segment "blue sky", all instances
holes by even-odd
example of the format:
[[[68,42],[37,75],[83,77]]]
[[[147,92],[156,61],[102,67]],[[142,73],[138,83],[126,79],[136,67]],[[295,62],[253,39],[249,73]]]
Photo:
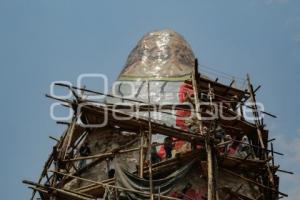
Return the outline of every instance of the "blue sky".
[[[283,169],[295,171],[296,175],[292,176],[282,174],[281,190],[290,194],[289,200],[298,200],[300,181],[299,171],[300,159],[300,122],[299,118],[300,108],[299,102],[300,62],[300,0],[206,0],[184,1],[180,0],[152,1],[129,0],[125,1],[75,0],[0,0],[0,39],[1,127],[1,160],[0,170],[1,178],[0,185],[1,199],[12,200],[29,199],[30,191],[21,183],[22,179],[36,180],[44,162],[54,143],[48,139],[48,135],[59,136],[64,128],[55,124],[49,114],[50,100],[44,98],[44,94],[49,92],[49,87],[52,81],[67,80],[75,83],[78,76],[83,73],[106,73],[112,83],[124,65],[127,55],[144,33],[157,29],[170,28],[182,34],[191,45],[200,63],[238,77],[245,77],[246,73],[250,73],[255,84],[261,84],[262,88],[258,93],[258,100],[264,103],[267,110],[277,115],[278,119],[266,119],[272,137],[277,137],[275,144],[276,149],[287,154],[284,158],[279,157],[279,163]]]

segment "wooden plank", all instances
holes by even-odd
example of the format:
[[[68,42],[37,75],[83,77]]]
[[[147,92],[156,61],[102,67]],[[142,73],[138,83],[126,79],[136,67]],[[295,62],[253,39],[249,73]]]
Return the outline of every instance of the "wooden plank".
[[[90,119],[91,123],[95,122],[98,118],[98,122],[101,118],[102,120],[106,113],[108,118],[108,123],[112,125],[113,126],[117,125],[121,128],[131,131],[138,132],[140,128],[141,127],[146,130],[148,129],[148,120],[143,118],[144,117],[138,117],[138,118],[132,115],[122,112],[118,111],[115,111],[111,109],[98,107],[90,105],[86,106],[84,106],[81,108],[84,113],[91,118]],[[154,121],[152,121],[152,131],[164,135],[168,136],[173,137],[187,141],[193,141],[197,140],[200,141],[204,141],[204,137],[193,133],[176,128],[167,126],[163,124],[160,124]],[[128,120],[120,120],[120,118],[124,119],[129,117],[132,119]],[[117,120],[116,117],[113,117],[113,114],[119,118]]]

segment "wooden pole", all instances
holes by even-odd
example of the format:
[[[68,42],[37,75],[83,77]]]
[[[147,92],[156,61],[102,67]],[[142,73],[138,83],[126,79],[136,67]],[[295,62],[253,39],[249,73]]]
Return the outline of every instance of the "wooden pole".
[[[271,141],[271,150],[272,162],[272,166],[274,166],[275,165],[274,158],[273,143]]]
[[[142,129],[140,129],[140,145],[139,160],[139,177],[142,178],[143,178],[144,166],[144,131],[143,133]]]
[[[47,175],[47,171],[49,167],[50,163],[52,163],[53,159],[53,154],[51,153],[48,158],[44,165],[42,173],[40,176],[39,181],[38,179],[38,183],[41,183],[42,180],[45,175],[46,173]],[[30,200],[33,200],[35,196],[36,192],[37,191],[33,190]]]
[[[218,172],[217,157],[216,157],[214,145],[212,141],[210,140],[209,141],[209,145],[208,145],[211,152],[210,155],[211,155],[212,163],[212,167],[211,165],[213,175],[211,176],[212,180],[211,180],[214,185],[212,186],[214,189],[215,200],[219,200],[218,190],[217,183],[217,176]],[[209,97],[211,109],[214,109],[213,102],[213,92],[210,84],[210,82],[208,86],[209,90]],[[215,132],[216,127],[214,123],[213,132],[212,130],[213,135]],[[210,132],[208,135],[210,139],[210,134]],[[214,138],[214,135],[213,136],[212,134],[212,138]],[[233,81],[232,83],[234,83]]]
[[[201,104],[199,97],[199,79],[198,66],[198,62],[196,58],[195,60],[195,64],[194,69],[192,75],[192,81],[193,85],[194,97],[196,113],[198,114],[198,118],[200,134],[203,135],[205,134],[205,140],[207,156],[208,180],[208,200],[217,200],[216,197],[216,191],[214,177],[213,170],[214,172],[213,165],[213,161],[212,144],[208,133],[204,133],[203,129],[202,118],[200,110],[200,102]]]
[[[289,195],[286,194],[281,192],[269,187],[255,181],[248,178],[244,177],[229,170],[223,168],[222,170],[227,173],[233,175],[242,179],[246,181],[254,184],[262,188],[267,189],[275,193],[277,193],[282,195],[286,197]]]
[[[213,160],[211,144],[209,144],[209,140],[206,144],[207,157],[208,169],[207,167],[208,173],[208,200],[214,200],[216,199],[215,192],[214,178],[213,167]]]
[[[262,152],[265,160],[266,158],[267,160],[268,156],[265,150],[266,149],[263,141],[261,129],[262,123],[259,119],[259,116],[256,103],[256,100],[252,84],[251,83],[249,74],[247,74],[248,89],[250,93],[250,98],[253,104],[252,108],[253,114],[255,118],[255,122],[257,131],[257,133],[262,150]],[[270,168],[270,165],[268,161],[266,164],[268,173],[269,175],[269,181],[270,181],[272,186],[274,187],[275,185],[273,174]]]
[[[124,150],[120,150],[115,152],[111,152],[99,154],[94,155],[90,156],[78,157],[77,158],[62,160],[65,162],[75,161],[84,160],[99,158],[104,158],[112,156],[116,154],[126,153],[134,151],[137,151],[141,149],[138,147],[136,148],[135,148]]]
[[[83,181],[89,182],[92,183],[99,185],[103,187],[108,187],[121,190],[124,191],[136,193],[145,195],[149,195],[150,197],[150,193],[136,190],[132,189],[130,189],[118,186],[108,184],[96,181],[90,180],[91,179],[82,178],[77,176],[71,175],[64,173],[50,170],[51,172],[59,174],[66,176]],[[174,200],[180,200],[180,199],[172,197],[160,195],[160,197],[165,199]],[[157,197],[159,196],[158,194],[154,194],[152,195]]]
[[[65,158],[67,153],[68,148],[71,142],[70,136],[71,138],[72,136],[75,128],[77,116],[74,113],[72,121],[70,125],[67,130],[65,137],[62,140],[62,144],[60,149],[57,148],[59,147],[55,147],[55,151],[56,157],[55,155],[56,160],[53,161],[59,162]],[[51,185],[52,187],[56,187],[57,179],[57,174],[53,174]],[[54,169],[57,171],[59,171],[59,165],[57,164],[55,164]],[[51,194],[50,199],[51,200],[56,200],[56,196]]]
[[[197,76],[199,76],[198,69],[198,62],[196,58],[195,60],[195,64],[194,69],[192,75],[192,80],[194,95],[195,106],[196,112],[198,118],[200,134],[203,135],[203,129],[202,118],[200,108],[199,90],[197,79],[198,81]]]
[[[152,129],[151,118],[150,105],[151,101],[150,96],[150,82],[148,79],[147,83],[148,85],[147,89],[148,97],[148,143],[148,154],[149,162],[148,160],[149,166],[149,173],[150,191],[150,200],[154,200],[153,189],[152,171],[152,162],[151,157],[152,139]]]
[[[77,118],[76,113],[75,113],[72,120],[71,126],[68,133],[67,138],[67,144],[65,148],[62,153],[63,153],[63,157],[62,155],[61,159],[65,159],[67,155],[68,151],[69,146],[70,147],[73,137],[74,130],[76,125]]]
[[[69,190],[56,188],[54,187],[47,187],[40,184],[35,183],[28,181],[23,181],[23,183],[30,185],[36,186],[32,189],[42,192],[46,192],[46,194],[50,194],[49,193],[56,198],[56,194],[52,192],[57,190],[57,192],[62,194],[67,195],[70,197],[73,197],[74,199],[87,200],[94,200],[94,198],[90,197],[86,197],[89,195],[78,193],[80,192],[74,192]],[[51,192],[45,191],[45,189],[49,189]]]
[[[40,184],[45,175],[47,175],[47,171],[49,167],[50,167],[53,162],[53,151],[48,157],[47,161],[44,163],[43,170],[39,178],[38,183]],[[60,139],[60,141],[54,146],[57,147],[61,146],[64,139],[67,133],[67,132],[66,130],[63,134],[63,135]],[[30,200],[33,200],[35,196],[36,192],[37,191],[33,191],[31,196]]]
[[[60,142],[60,140],[52,136],[49,136],[49,138],[57,142]]]

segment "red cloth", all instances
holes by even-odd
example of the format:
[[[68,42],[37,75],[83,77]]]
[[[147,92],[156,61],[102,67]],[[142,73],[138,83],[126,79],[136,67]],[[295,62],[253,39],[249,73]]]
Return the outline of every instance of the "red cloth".
[[[191,111],[187,110],[177,110],[176,113],[177,117],[176,118],[176,126],[177,126],[183,130],[187,131],[188,129],[185,123],[185,120],[186,118],[191,116]]]
[[[193,89],[191,85],[186,83],[183,83],[179,88],[178,94],[179,102],[179,103],[183,103],[186,102],[187,96],[187,95],[192,96],[194,95]],[[177,117],[176,118],[176,126],[177,126],[184,130],[188,130],[188,129],[185,124],[185,118],[190,116],[191,115],[191,111],[187,110],[177,110],[176,113]]]
[[[177,140],[175,143],[174,149],[177,151],[181,151],[180,150],[182,147],[186,142],[182,140]],[[174,141],[176,138],[173,138]]]
[[[166,153],[163,145],[161,145],[159,151],[157,152],[158,156],[162,159],[166,156]]]
[[[172,139],[174,143],[174,150],[179,151],[186,142],[182,140],[177,140],[176,138],[172,138]],[[160,145],[159,148],[158,152],[157,150],[157,154],[161,159],[165,158],[166,154],[165,150],[163,145]]]
[[[206,193],[206,190],[203,188],[197,191],[193,189],[189,189],[184,195],[183,200],[203,200],[202,196],[203,197],[204,197]],[[177,198],[181,196],[178,192],[175,191],[170,194],[171,197]]]
[[[191,116],[191,111],[189,110],[177,110],[176,113],[177,117],[176,118],[176,126],[185,131],[188,131],[188,127],[187,127],[185,122],[186,118]],[[192,96],[194,95],[193,89],[192,85],[185,83],[183,83],[179,88],[178,94],[179,102],[182,103],[186,102],[187,96],[187,95]],[[179,151],[186,142],[180,140],[176,142],[175,143],[174,149],[178,151]]]
[[[197,192],[193,189],[189,189],[184,196],[183,200],[192,200],[190,199],[197,200],[202,200],[202,195],[205,195],[199,192]]]
[[[179,98],[179,102],[182,103],[186,102],[187,97],[187,93],[190,96],[194,96],[193,87],[189,84],[183,83],[179,88],[178,96]]]
[[[173,192],[170,194],[170,198],[171,197],[177,198],[178,197],[178,193],[177,192]]]
[[[235,154],[236,152],[236,148],[235,148],[231,146],[228,150],[228,154]]]

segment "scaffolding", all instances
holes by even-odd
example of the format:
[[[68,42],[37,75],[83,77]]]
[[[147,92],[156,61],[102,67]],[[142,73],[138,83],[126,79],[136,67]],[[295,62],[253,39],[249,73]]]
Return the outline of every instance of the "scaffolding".
[[[49,137],[57,142],[43,168],[41,175],[37,182],[23,180],[33,192],[30,200],[38,197],[43,200],[57,200],[128,199],[200,199],[217,200],[221,199],[266,200],[276,200],[288,195],[279,191],[279,179],[277,172],[292,173],[281,169],[275,164],[274,155],[284,155],[273,150],[273,139],[269,139],[269,133],[263,121],[262,114],[272,117],[277,117],[259,109],[256,100],[256,93],[260,87],[254,88],[248,74],[245,80],[247,85],[246,89],[236,87],[234,79],[227,85],[200,73],[197,59],[195,59],[193,69],[189,76],[182,83],[189,88],[188,103],[164,104],[151,102],[150,80],[146,80],[147,96],[147,101],[122,97],[56,82],[56,87],[62,87],[71,91],[74,96],[70,99],[63,99],[47,95],[45,96],[60,102],[74,111],[70,122],[58,121],[58,124],[67,125],[66,129],[60,138]],[[185,128],[169,125],[153,117],[153,113],[169,116],[175,119],[189,115],[189,123]],[[184,151],[176,152],[169,157],[156,158],[157,152],[152,152],[159,148],[164,150],[165,155],[168,147],[172,148],[179,143],[188,146]],[[87,98],[88,95],[100,95],[109,98],[118,99],[122,102],[130,102],[130,104],[119,104],[98,102]],[[91,146],[87,141],[91,142],[101,150],[90,152],[84,155],[78,152],[80,148]],[[152,137],[157,134],[173,140],[169,141],[155,142]],[[205,191],[196,193],[189,192],[200,183]],[[253,118],[249,121],[244,114],[245,109],[251,110]],[[136,159],[135,167],[127,170],[129,159]],[[108,148],[103,149],[104,143],[108,143],[118,141],[118,145],[112,145]],[[108,122],[102,127],[97,126],[99,120]],[[96,142],[103,139],[102,146]],[[136,115],[140,111],[144,115]],[[113,170],[111,162],[115,162]],[[190,178],[193,184],[188,183]]]

